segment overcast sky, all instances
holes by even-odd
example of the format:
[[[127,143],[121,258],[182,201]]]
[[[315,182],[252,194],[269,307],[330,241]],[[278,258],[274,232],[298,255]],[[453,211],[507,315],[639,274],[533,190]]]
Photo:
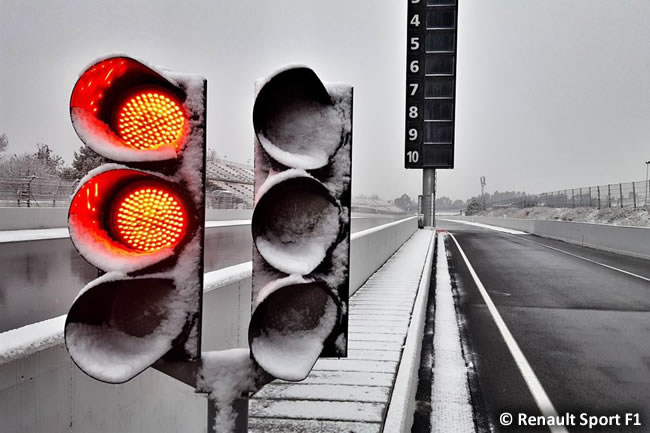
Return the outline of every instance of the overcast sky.
[[[119,52],[180,72],[200,73],[208,79],[208,144],[224,158],[245,163],[252,161],[253,134],[251,117],[254,81],[283,66],[296,63],[310,65],[324,81],[346,82],[354,86],[353,194],[377,194],[388,200],[407,192],[414,198],[421,190],[421,171],[403,169],[405,77],[406,0],[230,0],[190,1],[0,0],[0,133],[7,132],[11,153],[34,152],[36,142],[44,142],[69,162],[81,143],[70,125],[68,105],[70,93],[78,75],[96,57]],[[644,179],[646,160],[650,160],[650,0],[461,0],[459,8],[459,24],[455,170],[439,170],[439,194],[464,199],[480,191],[479,176],[487,177],[487,191],[522,190],[535,192]]]

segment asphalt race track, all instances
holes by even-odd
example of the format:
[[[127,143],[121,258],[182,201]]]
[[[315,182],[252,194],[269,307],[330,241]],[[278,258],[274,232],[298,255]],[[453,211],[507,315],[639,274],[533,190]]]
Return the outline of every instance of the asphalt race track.
[[[545,392],[559,415],[574,414],[576,426],[568,427],[569,432],[650,432],[650,262],[528,235],[515,235],[448,221],[439,221],[439,227],[453,234]],[[498,432],[549,432],[549,427],[518,426],[517,420],[507,427],[501,424],[500,417],[505,411],[517,418],[519,414],[542,415],[533,394],[539,396],[539,390],[531,391],[495,322],[455,242],[448,236],[447,246],[451,256],[451,270],[456,282],[461,323],[475,372],[472,383],[474,405],[480,418],[489,421],[483,426]],[[607,426],[595,426],[591,429],[579,425],[581,416],[609,416]],[[642,426],[634,426],[636,412]],[[633,415],[625,425],[625,413]],[[616,426],[616,415],[620,415],[620,425]]]

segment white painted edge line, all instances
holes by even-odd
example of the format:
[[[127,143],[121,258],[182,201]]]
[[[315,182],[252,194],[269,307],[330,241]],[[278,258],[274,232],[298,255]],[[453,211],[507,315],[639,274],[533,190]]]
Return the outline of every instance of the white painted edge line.
[[[650,282],[650,278],[639,275],[625,270],[590,259],[564,250],[537,242],[530,239],[526,239],[529,241],[540,246],[583,260],[618,272]]]
[[[488,309],[527,385],[543,416],[548,417],[558,417],[558,414],[550,399],[526,358],[506,325],[497,309],[454,235],[450,233],[451,238],[452,238],[465,262],[472,277],[479,291],[485,302]],[[549,426],[549,430],[553,433],[568,433],[568,430],[563,426]]]
[[[351,234],[351,241],[361,237],[363,237],[371,234],[391,227],[405,222],[417,218],[417,216],[411,216],[413,217],[408,217],[400,220],[374,227],[361,231]]]
[[[231,220],[209,221],[205,221],[205,227],[207,228],[222,227],[237,226],[250,225],[252,220],[248,220]]]
[[[501,227],[480,223],[461,220],[448,219],[444,218],[439,218],[440,220],[447,221],[475,226],[492,230],[506,233],[511,234],[526,235],[530,233],[517,230],[509,229]]]
[[[417,388],[420,357],[421,357],[422,341],[425,323],[425,319],[434,252],[435,232],[432,231],[422,275],[420,281],[406,340],[402,353],[385,420],[383,431],[388,432],[410,432],[412,426],[414,409],[415,395]]]

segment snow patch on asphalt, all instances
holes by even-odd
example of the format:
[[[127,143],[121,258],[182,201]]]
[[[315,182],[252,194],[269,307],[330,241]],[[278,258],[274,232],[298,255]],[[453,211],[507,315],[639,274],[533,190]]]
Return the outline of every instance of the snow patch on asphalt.
[[[468,369],[462,353],[460,334],[452,292],[451,277],[449,273],[445,243],[446,233],[439,233],[437,244],[435,316],[434,321],[435,330],[433,343],[434,359],[434,364],[431,399],[431,422],[432,432],[448,433],[455,432],[476,432],[473,420],[473,410],[470,398],[468,380]]]

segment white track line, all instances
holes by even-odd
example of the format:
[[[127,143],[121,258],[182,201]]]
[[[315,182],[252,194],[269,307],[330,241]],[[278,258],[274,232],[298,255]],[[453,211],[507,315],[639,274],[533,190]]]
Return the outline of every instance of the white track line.
[[[521,238],[528,241],[549,249],[574,257],[584,260],[591,263],[596,264],[615,271],[650,282],[650,278],[646,277],[600,262],[564,250],[531,240],[530,238]],[[442,220],[458,223],[472,225],[496,231],[513,234],[529,234],[529,233],[493,226],[477,223],[458,220],[447,219],[439,218]]]
[[[527,239],[529,241],[540,246],[574,257],[578,258],[591,263],[599,265],[612,270],[620,272],[624,274],[628,275],[650,282],[650,278],[639,275],[619,268],[596,261],[573,253],[564,250]]]
[[[497,231],[510,234],[527,235],[530,233],[522,231],[511,229],[480,223],[461,220],[448,219],[444,218],[439,218],[440,220],[452,222],[456,223],[465,224]]]
[[[451,238],[453,239],[471,274],[477,287],[487,306],[510,352],[543,416],[548,417],[558,417],[558,413],[550,400],[541,383],[506,325],[497,309],[461,247],[453,234],[450,233]],[[568,430],[563,426],[549,426],[548,427],[552,433],[568,433]]]

